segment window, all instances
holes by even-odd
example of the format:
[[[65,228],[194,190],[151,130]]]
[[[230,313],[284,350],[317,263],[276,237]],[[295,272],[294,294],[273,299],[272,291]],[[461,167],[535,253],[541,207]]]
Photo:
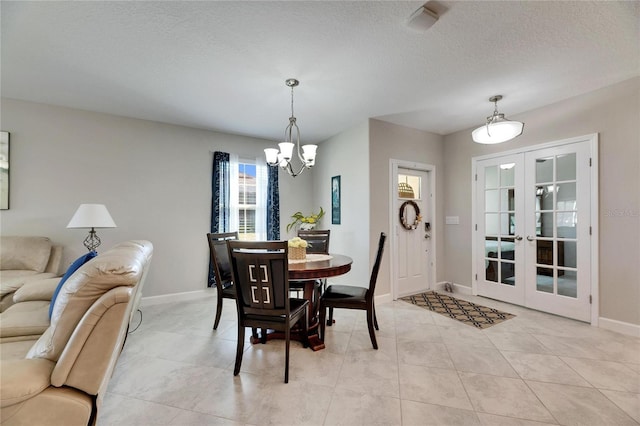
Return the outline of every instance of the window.
[[[247,163],[242,161],[238,163],[238,195],[239,235],[241,240],[256,240],[256,205],[257,201],[256,192],[257,187],[256,172],[256,165]]]
[[[250,241],[267,239],[267,193],[268,179],[266,165],[250,160],[240,159],[232,155],[230,162],[230,229],[238,229],[240,239]]]

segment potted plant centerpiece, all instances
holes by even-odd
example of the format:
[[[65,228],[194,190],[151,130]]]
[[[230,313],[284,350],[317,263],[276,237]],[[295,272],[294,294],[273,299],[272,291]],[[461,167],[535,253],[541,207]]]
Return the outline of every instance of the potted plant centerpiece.
[[[306,216],[299,212],[294,213],[291,217],[292,217],[293,221],[287,225],[286,231],[289,232],[291,228],[298,227],[303,230],[309,230],[314,229],[318,222],[325,214],[325,213],[321,206],[319,213]]]

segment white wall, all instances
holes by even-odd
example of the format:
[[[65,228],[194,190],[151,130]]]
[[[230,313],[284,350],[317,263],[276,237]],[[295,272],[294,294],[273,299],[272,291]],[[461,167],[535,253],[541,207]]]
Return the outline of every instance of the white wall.
[[[331,230],[330,251],[347,255],[353,258],[352,269],[348,274],[330,279],[330,283],[350,284],[361,286],[368,286],[370,271],[369,249],[370,245],[369,236],[370,210],[369,187],[369,132],[368,123],[364,122],[319,144],[316,165],[313,170],[313,209],[317,210],[320,205],[327,212],[321,223],[319,228]],[[341,224],[335,226],[331,222],[331,177],[341,175]]]
[[[443,240],[444,212],[444,195],[442,179],[442,171],[444,167],[442,136],[377,120],[371,118],[370,125],[371,157],[370,183],[371,187],[371,227],[370,232],[372,243],[370,255],[373,263],[375,256],[380,232],[384,231],[388,235],[396,230],[389,228],[390,219],[389,207],[392,202],[389,198],[390,188],[390,180],[389,160],[394,159],[434,165],[435,169],[436,189],[435,201],[436,205],[436,219],[433,225],[433,230],[437,234],[436,245],[436,281],[444,280],[444,266],[442,253],[444,248]],[[387,239],[386,252],[379,273],[376,295],[391,294],[390,273],[390,252],[392,248]]]
[[[599,133],[599,190],[600,208],[599,212],[600,294],[600,316],[606,318],[633,324],[640,324],[640,108],[640,77],[509,118],[525,122],[524,134],[513,141],[498,145],[482,145],[471,142],[470,129],[445,136],[444,146],[446,166],[444,173],[445,191],[445,214],[459,216],[461,225],[447,225],[445,235],[446,276],[448,280],[471,287],[472,258],[469,243],[472,234],[471,199],[471,158],[477,156],[594,133]]]
[[[276,142],[59,107],[7,99],[2,99],[0,128],[11,133],[11,208],[0,212],[1,235],[43,235],[65,246],[65,265],[86,251],[82,243],[88,230],[65,228],[80,203],[105,203],[119,228],[98,230],[103,245],[98,250],[103,251],[120,241],[131,239],[148,239],[154,244],[155,249],[149,277],[144,289],[144,297],[205,289],[209,255],[205,234],[210,230],[210,215],[212,152],[218,150],[236,153],[245,158],[262,157],[264,148],[273,146]],[[294,181],[281,171],[280,176],[281,210],[281,231],[286,227],[288,216],[301,203],[310,204],[311,177],[301,176]]]

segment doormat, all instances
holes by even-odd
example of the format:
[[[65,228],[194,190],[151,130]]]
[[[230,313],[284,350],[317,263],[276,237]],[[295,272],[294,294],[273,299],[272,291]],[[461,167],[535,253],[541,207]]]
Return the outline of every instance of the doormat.
[[[401,300],[449,317],[480,329],[484,329],[514,317],[515,315],[507,313],[491,308],[475,304],[471,302],[455,298],[454,297],[431,291],[401,298]]]

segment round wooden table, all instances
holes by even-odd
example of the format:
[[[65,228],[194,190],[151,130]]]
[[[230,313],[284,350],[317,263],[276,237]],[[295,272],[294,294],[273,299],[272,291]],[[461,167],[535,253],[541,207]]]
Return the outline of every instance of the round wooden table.
[[[291,281],[306,280],[311,280],[336,276],[344,274],[350,271],[353,260],[347,256],[339,254],[330,254],[331,258],[327,260],[300,262],[298,263],[289,263],[288,267],[289,273],[289,278]]]

